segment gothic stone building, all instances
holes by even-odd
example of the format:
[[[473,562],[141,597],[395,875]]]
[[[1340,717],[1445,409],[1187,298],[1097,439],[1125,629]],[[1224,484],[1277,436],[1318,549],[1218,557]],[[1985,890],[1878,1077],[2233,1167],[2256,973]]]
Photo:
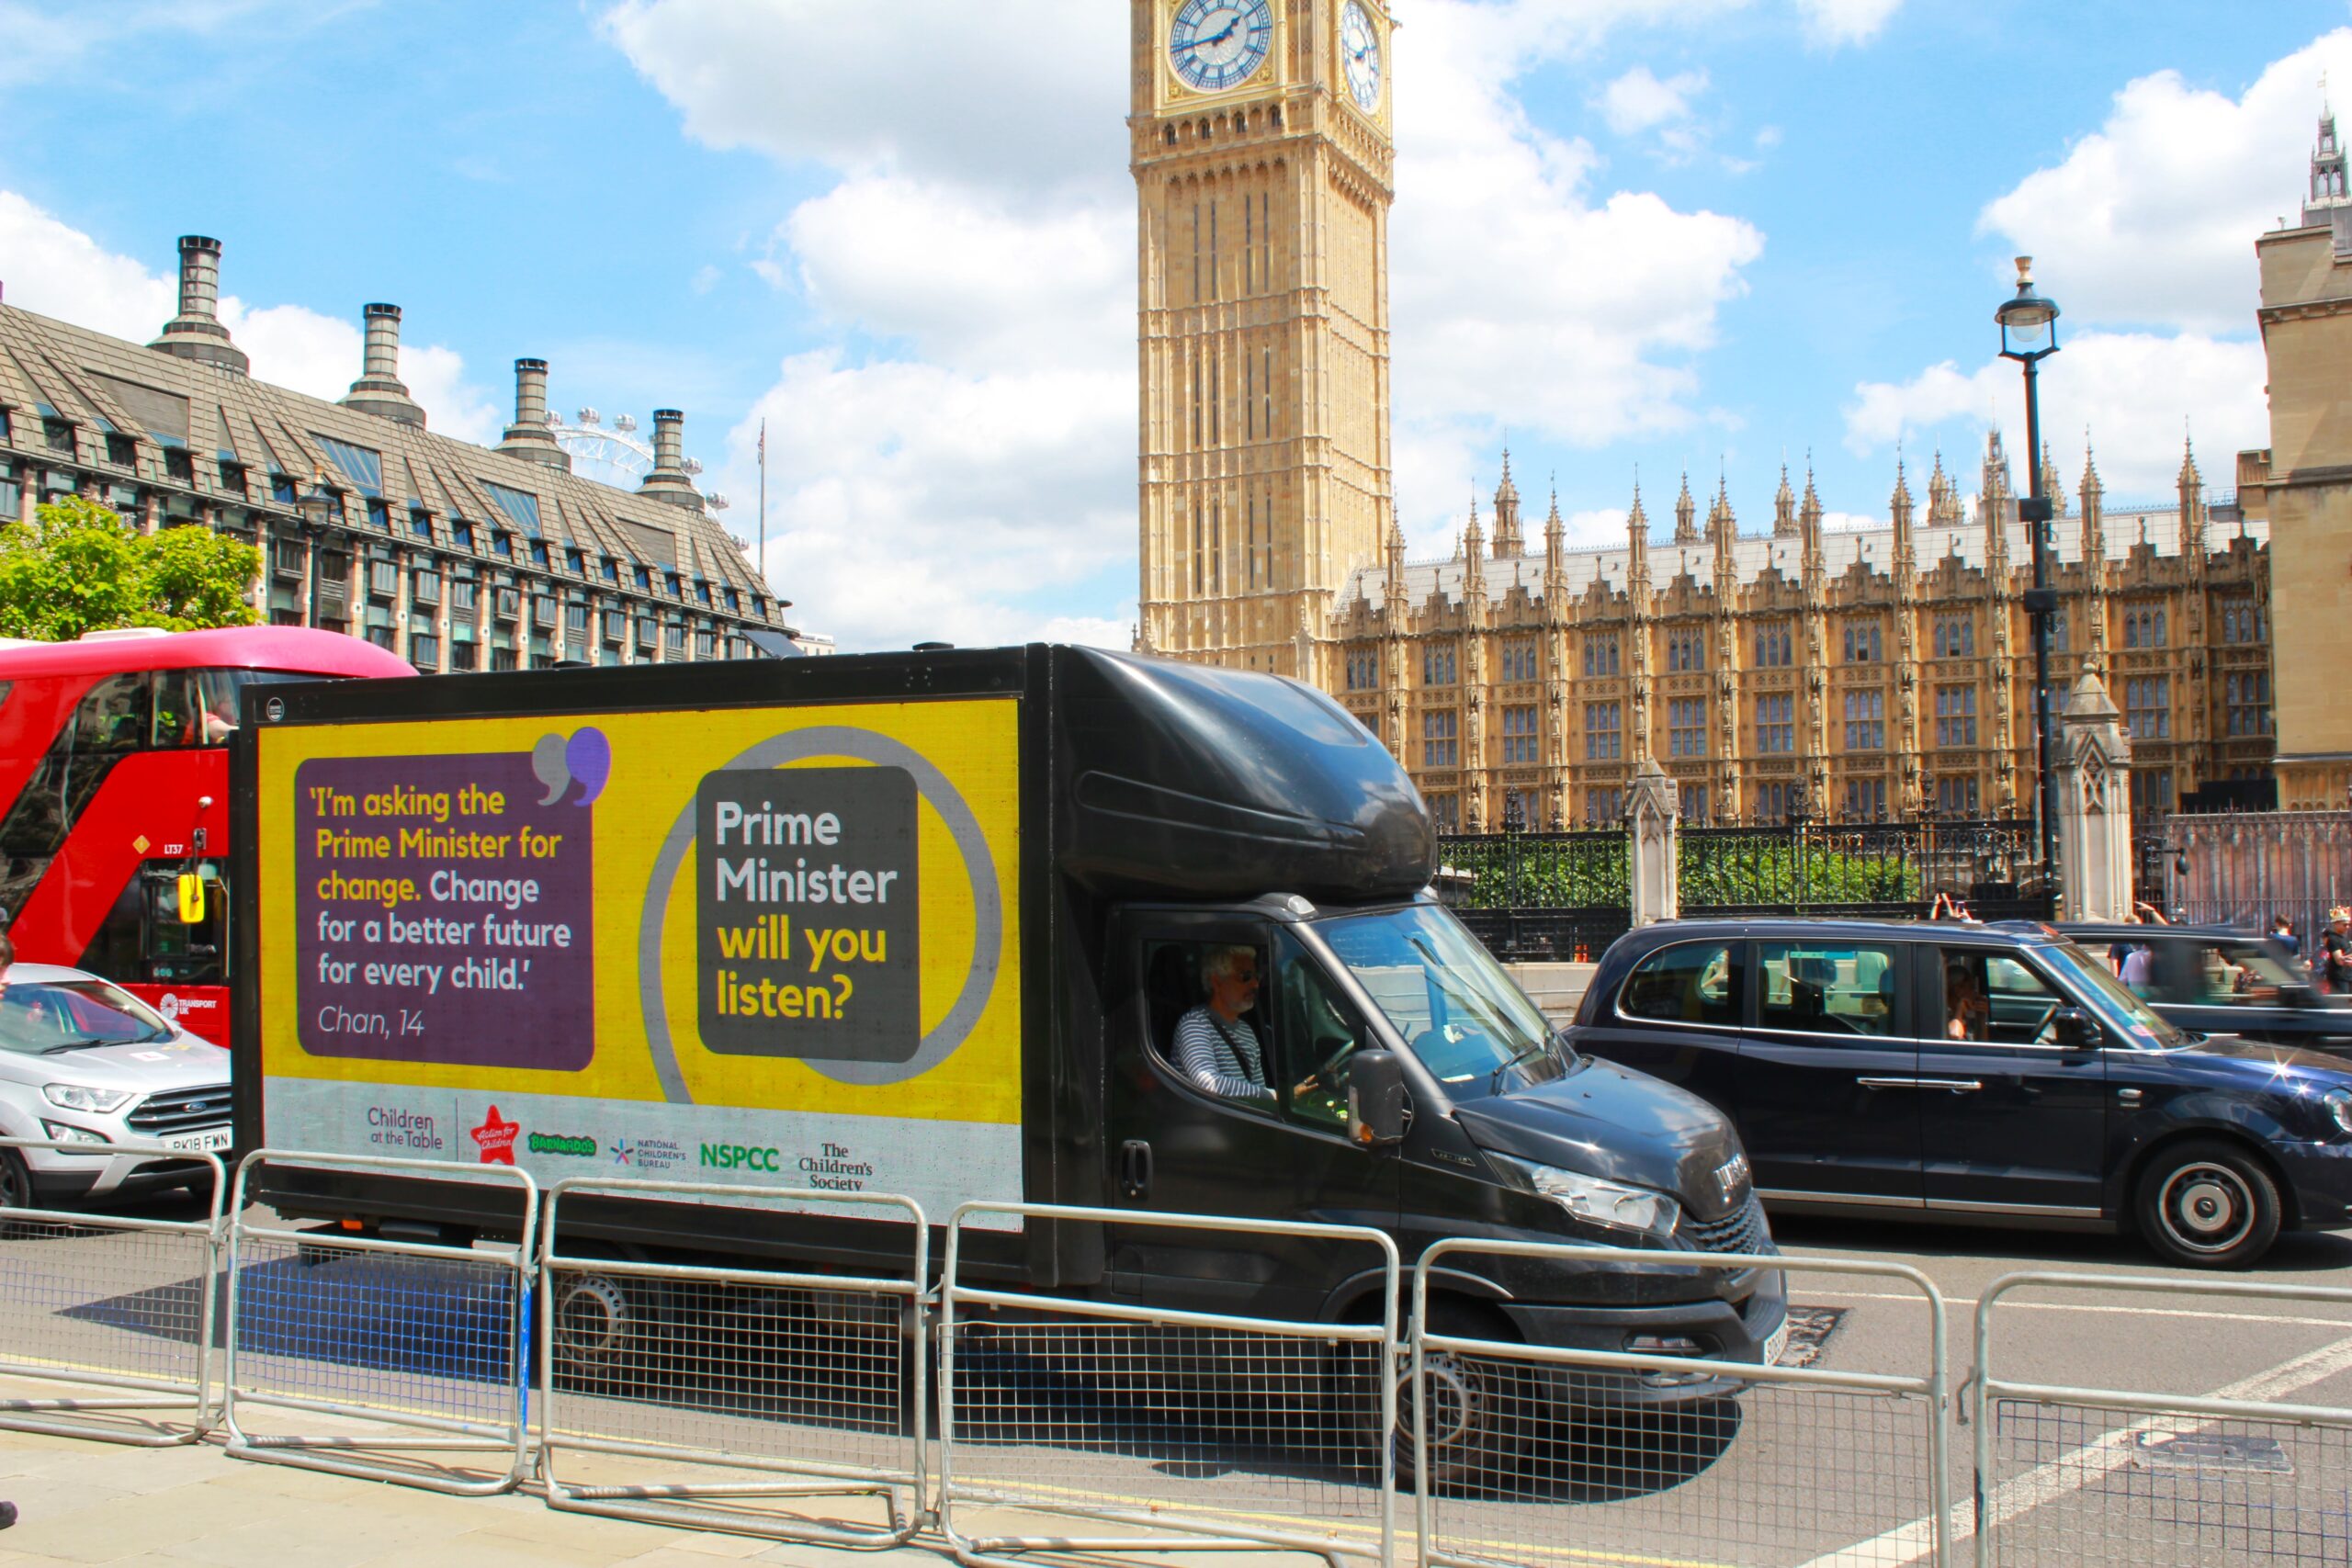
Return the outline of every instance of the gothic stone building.
[[[2003,454],[1988,450],[1973,513],[1938,463],[1922,516],[1899,472],[1889,529],[1828,533],[1809,478],[1801,502],[1783,481],[1770,534],[1743,537],[1721,487],[1702,529],[1685,485],[1670,543],[1654,543],[1637,497],[1623,549],[1567,550],[1555,510],[1532,551],[1507,466],[1489,538],[1474,515],[1452,561],[1406,563],[1392,495],[1387,243],[1394,169],[1391,10],[1379,0],[1259,0],[1236,19],[1185,0],[1131,0],[1131,158],[1138,205],[1140,649],[1295,675],[1333,692],[1405,761],[1443,824],[1463,829],[1498,827],[1513,796],[1530,827],[1614,820],[1633,768],[1653,756],[1680,782],[1682,808],[1692,818],[1778,818],[1800,801],[1815,815],[2003,814],[2032,809],[2031,644],[2021,600],[2031,556]],[[2184,460],[2177,505],[2111,513],[2087,464],[2078,501],[2057,523],[2057,693],[2085,667],[2102,673],[2132,733],[2137,807],[2158,810],[2207,782],[2265,775],[2273,754],[2266,522],[2209,502],[2193,462]],[[2313,374],[2341,393],[2343,357],[2314,339]],[[2266,290],[2285,260],[2266,251]]]
[[[1655,541],[1638,493],[1621,549],[1567,549],[1555,501],[1531,552],[1507,457],[1489,539],[1474,508],[1453,559],[1411,564],[1393,531],[1384,563],[1356,571],[1317,651],[1321,681],[1405,762],[1445,829],[1493,830],[1512,815],[1531,829],[1617,821],[1634,769],[1653,757],[1677,783],[1686,820],[1783,819],[1792,809],[1844,819],[2029,814],[2032,808],[2032,646],[2021,594],[2030,583],[2030,549],[1998,435],[1988,442],[1973,516],[1938,459],[1921,514],[1899,464],[1888,528],[1829,532],[1809,476],[1801,501],[1782,476],[1769,535],[1744,536],[1720,486],[1702,525],[1685,482],[1669,542]],[[2123,711],[2132,741],[2135,809],[2156,812],[2207,780],[2267,777],[2272,755],[2267,529],[2208,501],[2194,458],[2185,454],[2174,507],[2109,512],[2096,468],[2086,461],[2075,505],[2068,505],[2044,453],[2044,487],[2056,506],[2052,684],[2059,698],[2083,669],[2098,671]]]
[[[515,420],[494,449],[433,434],[398,376],[398,308],[367,305],[365,360],[348,395],[335,403],[256,380],[217,313],[219,242],[193,235],[181,241],[180,312],[145,346],[0,304],[0,519],[30,518],[36,504],[74,493],[108,506],[142,528],[207,525],[261,547],[265,557],[254,602],[266,620],[359,634],[430,671],[541,667],[563,659],[605,664],[711,659],[785,650],[784,609],[732,538],[708,515],[683,462],[681,413],[656,412],[656,466],[634,493],[575,477],[548,418],[545,362],[518,360]],[[317,486],[330,498],[324,527],[305,524],[298,502]]]

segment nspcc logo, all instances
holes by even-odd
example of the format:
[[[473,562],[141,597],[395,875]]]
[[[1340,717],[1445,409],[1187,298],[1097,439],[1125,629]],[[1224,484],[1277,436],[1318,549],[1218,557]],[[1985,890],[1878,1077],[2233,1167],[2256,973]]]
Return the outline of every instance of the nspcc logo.
[[[741,1169],[775,1173],[782,1169],[782,1151],[773,1147],[756,1147],[728,1144],[707,1144],[700,1145],[700,1165],[705,1168],[730,1170]]]

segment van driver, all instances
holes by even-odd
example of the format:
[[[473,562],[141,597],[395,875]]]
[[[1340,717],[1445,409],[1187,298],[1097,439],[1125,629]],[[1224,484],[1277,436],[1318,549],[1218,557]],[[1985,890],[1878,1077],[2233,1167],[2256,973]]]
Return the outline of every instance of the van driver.
[[[1207,1001],[1185,1013],[1178,1023],[1174,1041],[1178,1065],[1198,1087],[1222,1097],[1238,1100],[1272,1100],[1274,1091],[1268,1085],[1263,1048],[1250,1021],[1242,1015],[1255,1004],[1259,983],[1257,950],[1241,944],[1212,947],[1203,960],[1202,976],[1209,994]],[[1312,1074],[1294,1089],[1295,1095],[1310,1091],[1318,1081]]]

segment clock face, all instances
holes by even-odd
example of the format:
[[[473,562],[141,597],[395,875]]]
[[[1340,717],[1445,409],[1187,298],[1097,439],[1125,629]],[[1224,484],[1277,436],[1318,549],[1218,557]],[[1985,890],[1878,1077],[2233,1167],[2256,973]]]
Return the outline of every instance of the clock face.
[[[1198,91],[1217,92],[1239,85],[1252,77],[1266,60],[1272,43],[1273,22],[1270,0],[1186,0],[1176,14],[1170,30],[1169,50],[1171,66],[1182,80]]]
[[[1358,0],[1348,0],[1341,17],[1340,35],[1346,80],[1356,106],[1369,114],[1375,111],[1380,104],[1383,69],[1380,41],[1369,17]]]

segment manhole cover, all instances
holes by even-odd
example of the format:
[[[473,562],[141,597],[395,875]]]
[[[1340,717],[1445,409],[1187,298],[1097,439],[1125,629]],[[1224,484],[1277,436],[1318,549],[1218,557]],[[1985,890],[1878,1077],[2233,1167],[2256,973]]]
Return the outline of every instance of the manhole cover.
[[[2281,1443],[2274,1438],[2241,1434],[2141,1432],[2133,1435],[2132,1445],[2137,1461],[2147,1468],[2167,1470],[2219,1470],[2294,1474],[2293,1463]]]

